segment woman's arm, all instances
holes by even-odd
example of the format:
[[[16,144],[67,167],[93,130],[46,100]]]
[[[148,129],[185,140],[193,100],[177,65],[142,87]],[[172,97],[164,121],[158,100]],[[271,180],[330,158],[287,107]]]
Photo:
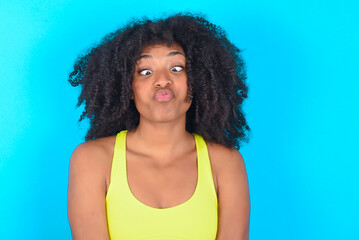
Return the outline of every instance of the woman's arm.
[[[217,240],[248,240],[249,230],[250,201],[249,196],[248,181],[244,162],[240,153],[235,149],[230,149],[220,146],[212,151],[211,158],[215,156],[218,167],[217,168],[218,193],[219,211],[218,227]]]
[[[68,217],[72,233],[73,240],[109,240],[106,212],[105,200],[106,190],[106,186],[104,166],[101,162],[103,155],[100,147],[93,143],[83,143],[75,149],[71,157],[69,171],[68,202]]]

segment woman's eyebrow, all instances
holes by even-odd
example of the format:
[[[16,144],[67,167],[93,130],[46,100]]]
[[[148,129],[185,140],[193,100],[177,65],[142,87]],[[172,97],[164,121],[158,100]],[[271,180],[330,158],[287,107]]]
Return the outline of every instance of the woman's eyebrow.
[[[174,56],[178,54],[183,55],[185,57],[184,53],[180,51],[173,51],[169,53],[166,57],[169,57]],[[141,55],[138,60],[142,59],[143,58],[151,58],[149,59],[154,58],[150,55],[148,55],[144,54],[146,55]]]
[[[168,57],[173,56],[179,54],[183,55],[185,57],[184,53],[180,51],[174,51],[170,52],[167,56]]]
[[[139,60],[143,58],[152,58],[152,56],[150,55],[142,55],[137,59]]]

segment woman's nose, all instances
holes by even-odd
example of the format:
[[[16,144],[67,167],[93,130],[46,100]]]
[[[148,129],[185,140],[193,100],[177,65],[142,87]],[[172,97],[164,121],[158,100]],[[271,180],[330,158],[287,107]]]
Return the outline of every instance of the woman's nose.
[[[156,78],[155,76],[154,86],[160,88],[168,87],[172,85],[172,81],[168,73],[165,72],[167,71],[161,71],[163,72],[158,72]]]

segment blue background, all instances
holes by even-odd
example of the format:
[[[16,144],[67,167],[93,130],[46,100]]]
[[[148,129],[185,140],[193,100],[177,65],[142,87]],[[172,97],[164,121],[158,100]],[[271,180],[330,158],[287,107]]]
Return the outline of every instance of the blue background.
[[[67,0],[39,1],[0,0],[0,239],[72,239],[67,218],[67,184],[69,159],[73,150],[83,139],[89,123],[76,123],[83,108],[75,108],[79,91],[68,84],[67,77],[77,55],[97,42],[107,33],[116,29],[133,17],[147,16],[151,17],[187,10],[206,14],[209,20],[223,27],[232,41],[243,50],[248,72],[249,97],[245,103],[245,113],[252,129],[250,143],[243,145],[241,152],[245,160],[249,179],[251,202],[250,239],[359,239],[358,136],[359,111],[358,82],[359,31],[358,4],[355,0],[328,1],[216,1],[212,0],[190,1],[71,1]]]

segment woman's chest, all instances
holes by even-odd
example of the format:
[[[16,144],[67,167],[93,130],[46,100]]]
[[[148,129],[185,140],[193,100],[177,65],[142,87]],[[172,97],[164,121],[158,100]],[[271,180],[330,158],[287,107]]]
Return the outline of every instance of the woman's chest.
[[[130,152],[127,155],[126,167],[127,183],[132,193],[138,200],[146,205],[156,208],[166,208],[178,205],[190,199],[194,193],[197,185],[198,176],[198,172],[196,152],[168,160],[163,159],[162,161],[145,156],[139,156]]]

